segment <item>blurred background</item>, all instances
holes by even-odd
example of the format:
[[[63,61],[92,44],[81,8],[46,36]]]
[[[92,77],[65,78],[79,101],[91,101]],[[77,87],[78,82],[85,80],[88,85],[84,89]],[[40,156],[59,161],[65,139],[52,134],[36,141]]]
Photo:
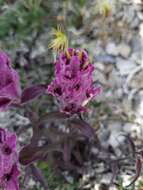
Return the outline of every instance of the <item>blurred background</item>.
[[[102,94],[94,101],[89,105],[89,113],[86,117],[97,131],[98,138],[108,154],[111,158],[121,159],[120,158],[131,154],[129,143],[127,143],[126,135],[130,135],[138,149],[142,149],[143,139],[143,48],[143,4],[142,0],[0,0],[0,49],[5,51],[11,56],[13,65],[18,71],[21,77],[22,88],[28,85],[39,83],[49,84],[53,77],[53,63],[57,54],[48,47],[53,38],[52,29],[60,25],[64,30],[68,37],[70,47],[78,47],[87,49],[90,55],[91,60],[95,66],[94,79],[96,83],[101,85],[103,90]],[[85,171],[77,180],[67,172],[63,173],[65,180],[58,178],[48,163],[39,163],[39,167],[43,170],[51,190],[127,190],[122,186],[129,184],[132,178],[135,174],[135,159],[124,160],[118,163],[119,176],[116,180],[118,185],[110,186],[113,171],[112,166],[109,161],[105,159],[107,155],[97,149],[95,143],[91,148],[91,159],[85,163]],[[5,113],[0,113],[0,126],[9,128],[15,130],[20,126],[25,126],[29,125],[29,120],[17,111],[13,110]],[[41,100],[42,108],[41,112],[58,109],[56,103],[52,97],[45,97]],[[24,189],[33,190],[42,190],[42,187],[31,178]],[[143,177],[141,176],[136,183],[130,190],[143,190]],[[26,142],[30,135],[29,133],[19,138],[19,142]],[[101,159],[96,160],[96,155],[101,155]],[[101,162],[103,157],[106,161]]]

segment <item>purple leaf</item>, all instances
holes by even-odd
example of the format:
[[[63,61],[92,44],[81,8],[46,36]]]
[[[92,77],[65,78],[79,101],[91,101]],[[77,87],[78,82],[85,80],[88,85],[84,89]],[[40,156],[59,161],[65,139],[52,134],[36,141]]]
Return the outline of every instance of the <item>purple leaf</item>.
[[[20,163],[24,165],[30,164],[32,162],[41,158],[45,155],[46,149],[45,151],[45,147],[36,147],[29,145],[26,146],[20,151],[19,158]]]
[[[92,138],[94,135],[94,130],[88,123],[83,120],[77,119],[72,119],[74,120],[70,120],[69,122],[71,125],[71,126],[76,128],[80,130],[80,131],[84,136],[88,138]]]
[[[125,187],[127,187],[132,186],[130,185],[134,184],[141,174],[142,164],[141,160],[141,156],[138,156],[136,160],[136,176],[135,174],[134,178],[130,184]]]
[[[25,89],[22,93],[21,102],[21,103],[25,103],[30,101],[45,93],[46,89],[46,85],[45,85],[39,84],[41,85],[34,85]]]
[[[35,146],[32,144],[30,144],[26,146],[20,151],[19,156],[19,160],[22,165],[26,165],[30,164],[34,161],[38,160],[45,159],[49,152],[55,151],[59,151],[62,152],[62,151],[59,147],[59,145],[45,145],[41,147]]]
[[[58,120],[63,120],[69,118],[69,115],[65,113],[61,112],[51,112],[46,114],[42,116],[41,117],[39,123],[39,125],[44,123],[45,122],[49,122],[57,120],[60,121]]]

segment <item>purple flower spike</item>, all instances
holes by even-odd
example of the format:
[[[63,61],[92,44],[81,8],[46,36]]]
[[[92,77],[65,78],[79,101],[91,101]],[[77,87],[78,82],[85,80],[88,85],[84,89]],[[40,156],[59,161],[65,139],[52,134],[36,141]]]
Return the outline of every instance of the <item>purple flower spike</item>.
[[[47,92],[52,95],[56,97],[60,103],[61,107],[61,110],[68,113],[77,113],[86,111],[85,105],[93,98],[100,93],[101,89],[100,87],[95,87],[93,84],[93,76],[92,76],[94,69],[94,65],[89,62],[89,58],[88,54],[86,50],[74,49],[70,48],[65,52],[67,53],[60,53],[60,54],[56,61],[55,66],[55,78],[48,87],[48,88]]]
[[[20,102],[21,90],[20,86],[19,77],[18,73],[11,67],[11,62],[9,58],[4,52],[0,52],[0,111],[6,110],[8,108],[13,104],[19,103]]]
[[[16,135],[5,130],[0,128],[0,189],[9,190],[19,190],[18,178],[20,173],[18,166],[18,154],[16,150]]]

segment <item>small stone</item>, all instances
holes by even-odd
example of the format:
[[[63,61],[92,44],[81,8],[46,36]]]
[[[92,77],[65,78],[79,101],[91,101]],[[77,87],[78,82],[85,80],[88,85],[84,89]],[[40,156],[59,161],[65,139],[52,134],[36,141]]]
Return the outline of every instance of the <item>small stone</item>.
[[[123,126],[123,131],[129,134],[131,134],[136,133],[139,138],[141,135],[141,129],[140,128],[137,124],[127,123]]]
[[[130,60],[131,60],[138,65],[141,65],[142,63],[142,56],[140,50],[138,52],[134,53],[130,56]],[[141,47],[141,49],[142,49],[142,48]]]
[[[107,64],[109,63],[110,64],[114,64],[115,62],[115,57],[114,57],[110,55],[96,55],[94,56],[95,60],[95,61],[100,62]],[[96,65],[97,65],[97,64],[96,63]]]
[[[94,75],[94,79],[95,81],[99,81],[101,83],[106,84],[107,82],[106,78],[104,74],[104,73],[101,72],[97,70],[95,70]]]
[[[111,186],[109,190],[116,190],[118,189],[114,186],[112,186],[112,188]]]
[[[110,183],[113,176],[113,174],[112,173],[108,173],[105,175],[104,173],[101,180],[101,185],[107,184],[106,185],[108,186]]]
[[[124,43],[121,43],[118,47],[118,51],[121,56],[125,58],[129,58],[128,57],[131,52],[131,50],[130,46]]]
[[[125,137],[120,134],[122,133],[119,133],[118,129],[117,131],[112,133],[109,139],[109,143],[112,147],[116,148],[120,146],[122,143],[123,145],[123,143],[125,139]]]
[[[130,88],[140,89],[143,88],[143,82],[142,78],[143,74],[143,69],[141,69],[136,73],[135,74],[129,84],[128,84]]]
[[[142,2],[142,0],[134,0],[134,3],[137,4],[141,4]]]
[[[137,12],[137,17],[138,15],[139,20],[143,21],[143,13],[141,12]]]
[[[112,88],[121,88],[122,86],[122,78],[120,76],[119,71],[118,73],[117,69],[114,68],[110,74],[110,77],[108,81]]]
[[[66,180],[71,184],[73,183],[73,178],[70,176],[66,176]]]
[[[139,27],[140,21],[138,17],[134,17],[136,18],[133,20],[133,23],[132,21],[130,25],[131,29],[135,29]]]
[[[132,4],[131,3],[131,0],[126,1],[128,0],[120,0],[121,2],[122,3],[128,5]]]
[[[129,23],[132,23],[135,17],[135,10],[133,6],[127,6],[125,7],[124,8],[124,16],[123,20]]]
[[[102,71],[105,69],[105,65],[101,62],[96,62],[95,67],[96,68]]]
[[[108,44],[106,48],[106,52],[110,55],[117,56],[118,54],[118,48],[116,44],[112,42]]]
[[[141,48],[142,50],[141,44],[141,40],[139,35],[132,37],[131,42],[132,51],[135,52],[132,54],[136,53],[140,53]]]
[[[94,155],[98,155],[99,151],[97,148],[93,147],[92,146],[91,153]]]
[[[123,138],[119,138],[122,137],[120,135],[123,128],[122,123],[120,121],[112,122],[114,121],[110,122],[109,121],[108,128],[109,126],[110,133],[109,144],[114,147],[117,147],[119,144],[119,142],[123,142]]]
[[[120,88],[116,90],[116,94],[117,98],[122,98],[123,94],[123,90]]]
[[[143,38],[143,22],[141,25],[140,23],[139,29],[139,33],[142,38]]]
[[[94,184],[94,186],[93,190],[99,190],[99,186],[101,185],[98,184]]]
[[[132,70],[136,68],[136,64],[134,62],[120,58],[117,58],[117,63],[116,64],[117,68],[119,71],[121,75],[121,76],[129,74]]]

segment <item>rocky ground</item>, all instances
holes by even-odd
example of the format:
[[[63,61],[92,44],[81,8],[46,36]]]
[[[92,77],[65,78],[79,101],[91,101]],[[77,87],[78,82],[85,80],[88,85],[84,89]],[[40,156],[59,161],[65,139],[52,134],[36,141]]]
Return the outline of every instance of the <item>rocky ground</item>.
[[[129,151],[127,147],[128,144],[124,135],[127,134],[131,136],[135,143],[142,148],[142,140],[143,128],[142,124],[143,116],[143,110],[142,103],[143,105],[142,88],[143,82],[142,78],[143,74],[143,55],[142,51],[143,35],[143,5],[141,1],[123,1],[120,5],[115,7],[117,12],[107,21],[106,27],[101,24],[93,24],[92,33],[92,40],[88,44],[88,46],[93,53],[95,65],[96,67],[95,78],[103,87],[103,93],[99,98],[104,104],[100,112],[94,113],[98,119],[100,127],[99,126],[98,135],[103,146],[106,150],[110,147],[114,148],[112,153],[107,159],[111,158],[113,156],[119,159]],[[88,163],[90,168],[83,177],[83,181],[85,182],[86,189],[99,189],[108,189],[112,178],[112,174],[107,168],[107,173],[104,173],[106,167],[103,163],[97,164],[96,160],[92,166]],[[134,176],[135,172],[134,160],[128,160],[124,162],[123,167],[118,166],[120,169],[120,176],[123,180],[124,185],[130,184],[131,176]],[[101,185],[96,184],[98,180],[94,180],[97,173],[101,173],[100,183],[104,183]],[[104,153],[93,147],[92,152],[96,155],[100,154],[104,157]],[[97,37],[103,32],[104,38],[101,39]],[[89,178],[92,178],[92,183],[86,184]],[[110,189],[117,189],[117,187],[110,187]],[[109,160],[109,168],[111,168],[111,163]]]
[[[102,94],[97,99],[96,105],[91,105],[91,110],[88,117],[93,124],[94,127],[97,128],[97,134],[103,149],[96,148],[96,143],[91,146],[91,155],[92,159],[85,163],[85,170],[80,182],[80,190],[125,190],[117,188],[117,184],[122,181],[124,186],[128,185],[131,181],[131,177],[135,175],[135,157],[133,154],[131,144],[127,136],[130,136],[137,147],[139,151],[142,149],[143,139],[142,140],[143,130],[143,46],[143,2],[140,0],[120,0],[113,9],[113,14],[107,20],[97,16],[96,19],[92,16],[92,12],[84,12],[83,27],[77,30],[73,26],[69,29],[74,36],[73,45],[77,44],[87,49],[91,54],[96,68],[95,75],[95,81],[102,86],[103,90]],[[12,112],[0,113],[0,126],[10,128],[12,125],[15,130],[19,126],[29,126],[29,121],[20,114],[15,114]],[[43,55],[46,47],[45,40],[45,32],[37,41],[32,51],[32,58]],[[27,136],[20,137],[19,142],[22,143],[30,138],[30,130]],[[114,172],[119,174],[120,178],[114,179],[114,183],[111,185]],[[67,179],[70,183],[73,179],[69,175]],[[142,180],[141,176],[136,183],[138,184]],[[31,188],[34,183],[36,182],[30,181]],[[133,187],[133,190],[140,190],[142,189]],[[92,1],[90,5],[90,2],[88,7],[92,7]]]

